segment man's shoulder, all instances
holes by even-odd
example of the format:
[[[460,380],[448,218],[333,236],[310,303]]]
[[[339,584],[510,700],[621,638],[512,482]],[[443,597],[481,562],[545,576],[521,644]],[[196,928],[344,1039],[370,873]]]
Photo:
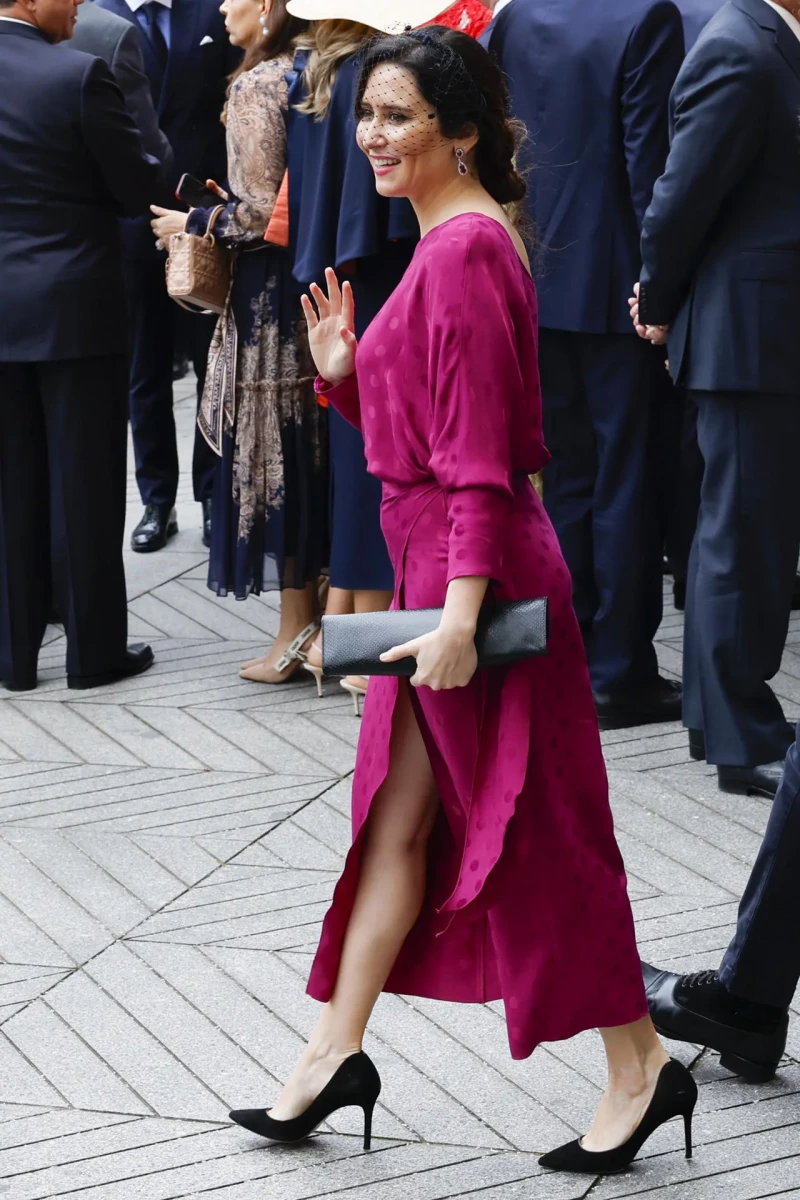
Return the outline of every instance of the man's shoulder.
[[[762,26],[749,11],[728,0],[711,19],[688,54],[684,67],[687,76],[706,67],[717,67],[735,66],[742,69],[758,70],[762,61],[770,59],[775,51],[774,31]],[[764,5],[768,16],[772,12]]]
[[[43,37],[1,37],[0,42],[0,53],[3,57],[3,83],[9,77],[9,73],[30,78],[31,83],[39,89],[51,82],[55,87],[71,80],[80,83],[93,56],[82,52],[67,55],[61,52],[62,47],[71,43],[53,44]]]
[[[119,43],[125,36],[131,27],[125,19],[89,0],[85,0],[78,10],[78,19],[73,37],[69,44],[73,50],[82,50],[110,61]]]

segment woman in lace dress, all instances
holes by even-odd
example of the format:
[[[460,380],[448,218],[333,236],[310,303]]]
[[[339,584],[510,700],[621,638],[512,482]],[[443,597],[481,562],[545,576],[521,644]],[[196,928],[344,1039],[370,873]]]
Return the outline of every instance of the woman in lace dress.
[[[214,235],[234,252],[234,275],[228,309],[220,318],[212,346],[199,424],[206,438],[220,456],[214,486],[209,587],[221,596],[232,592],[238,600],[265,590],[282,589],[280,630],[270,653],[242,667],[243,677],[278,684],[291,676],[300,664],[288,648],[301,649],[316,633],[317,580],[327,560],[327,417],[316,401],[306,335],[292,281],[286,226],[275,209],[286,167],[287,72],[292,66],[294,41],[307,24],[287,14],[284,0],[226,0],[221,6],[230,40],[247,51],[241,69],[232,79],[226,112],[229,186],[228,202],[214,223]],[[182,229],[203,234],[212,210],[195,209],[188,215],[154,208],[153,231],[161,238]]]

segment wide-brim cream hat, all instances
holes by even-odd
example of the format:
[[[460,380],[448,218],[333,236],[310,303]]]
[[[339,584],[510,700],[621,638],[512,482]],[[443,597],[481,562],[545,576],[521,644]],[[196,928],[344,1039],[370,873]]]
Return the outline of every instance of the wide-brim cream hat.
[[[286,7],[291,15],[311,21],[332,20],[350,20],[386,33],[397,34],[410,27],[415,28],[432,21],[450,6],[447,0],[289,0]]]

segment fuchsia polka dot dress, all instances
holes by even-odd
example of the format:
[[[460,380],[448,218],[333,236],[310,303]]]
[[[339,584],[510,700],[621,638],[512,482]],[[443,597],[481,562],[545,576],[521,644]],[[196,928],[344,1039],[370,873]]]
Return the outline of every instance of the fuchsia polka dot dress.
[[[363,430],[369,469],[383,484],[382,524],[396,576],[394,608],[442,606],[449,580],[462,576],[489,576],[495,597],[510,600],[548,595],[552,621],[548,656],[478,673],[467,688],[441,692],[418,689],[415,707],[436,779],[442,808],[430,844],[426,902],[387,982],[385,990],[467,1003],[504,999],[512,1056],[526,1058],[541,1041],[565,1039],[588,1027],[621,1025],[647,1013],[623,865],[614,835],[605,770],[583,646],[572,607],[570,578],[549,520],[528,478],[547,461],[541,430],[535,288],[505,228],[485,215],[469,214],[450,219],[424,236],[400,285],[370,326],[358,347],[356,375],[336,388],[319,387],[344,416]],[[327,916],[307,991],[322,1002],[331,998],[357,884],[362,838],[371,803],[387,774],[393,711],[401,681],[376,677],[369,685],[353,787],[353,844]]]

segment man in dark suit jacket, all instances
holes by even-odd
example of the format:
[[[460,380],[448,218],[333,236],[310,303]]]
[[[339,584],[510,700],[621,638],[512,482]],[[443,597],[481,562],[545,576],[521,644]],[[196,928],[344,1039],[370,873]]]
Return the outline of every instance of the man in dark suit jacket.
[[[553,456],[544,476],[544,499],[572,573],[576,611],[586,639],[593,687],[602,728],[611,728],[680,718],[680,687],[659,677],[653,640],[661,615],[661,562],[655,525],[655,500],[647,466],[650,406],[658,368],[627,330],[626,274],[638,270],[640,225],[667,154],[667,100],[684,54],[681,15],[669,0],[562,0],[557,4],[512,0],[500,6],[483,40],[507,74],[513,113],[525,123],[530,138],[520,157],[529,171],[528,207],[542,252],[538,275],[541,371],[547,444]]]
[[[764,0],[731,0],[707,26],[681,70],[671,101],[672,144],[665,172],[657,184],[643,227],[639,320],[658,341],[665,336],[653,327],[669,327],[669,357],[672,379],[686,388],[698,409],[698,438],[705,465],[698,525],[688,580],[684,661],[684,718],[694,755],[717,765],[722,789],[774,795],[794,733],[767,681],[779,670],[786,637],[800,541],[800,355],[794,317],[800,297],[800,144],[800,24]]]
[[[204,182],[208,177],[223,183],[226,175],[225,133],[221,120],[227,78],[239,61],[239,52],[230,46],[217,0],[95,0],[99,6],[127,20],[138,37],[160,126],[172,146],[175,163],[160,203],[174,208],[174,189],[181,175],[188,172]],[[176,433],[173,412],[173,365],[180,310],[167,295],[164,272],[166,252],[157,248],[148,217],[131,222],[124,232],[133,344],[130,389],[130,412],[138,484],[145,512],[132,537],[132,549],[143,552],[161,549],[178,528],[174,509],[179,475]],[[215,457],[199,433],[195,437],[193,469],[194,496],[203,506],[204,537],[209,533],[211,491]],[[192,338],[192,357],[201,392],[215,317],[192,316],[188,325]]]
[[[111,69],[117,84],[122,92],[129,110],[141,134],[146,151],[158,159],[168,173],[173,169],[173,153],[166,135],[161,131],[152,98],[149,81],[145,73],[137,32],[129,22],[87,0],[82,1],[73,37],[65,42],[63,46],[100,57]]]
[[[46,6],[0,0],[0,228],[0,677],[7,688],[26,691],[36,686],[38,653],[46,624],[51,585],[66,628],[68,685],[74,688],[95,687],[146,669],[154,659],[149,646],[127,647],[127,604],[122,552],[125,511],[127,414],[126,410],[127,340],[118,214],[145,211],[160,176],[160,163],[148,155],[109,69],[101,60],[80,53],[64,54],[51,43],[71,37],[79,0],[51,0]]]

